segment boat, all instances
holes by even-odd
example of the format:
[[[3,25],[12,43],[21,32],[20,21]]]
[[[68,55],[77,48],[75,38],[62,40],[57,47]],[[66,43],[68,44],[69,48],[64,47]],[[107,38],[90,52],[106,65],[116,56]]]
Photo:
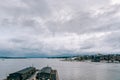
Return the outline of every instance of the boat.
[[[53,70],[52,68],[47,66],[48,67],[43,67],[43,68],[39,70],[34,67],[28,67],[16,72],[9,74],[9,77],[8,75],[6,79],[3,80],[59,80],[58,74],[57,70]]]
[[[54,70],[50,67],[44,67],[40,70],[39,70],[36,76],[36,80],[59,80],[58,75],[58,74],[57,70]]]
[[[32,67],[29,67],[25,68],[19,71],[9,74],[9,77],[8,75],[7,80],[25,80],[32,76],[36,71],[36,68]]]

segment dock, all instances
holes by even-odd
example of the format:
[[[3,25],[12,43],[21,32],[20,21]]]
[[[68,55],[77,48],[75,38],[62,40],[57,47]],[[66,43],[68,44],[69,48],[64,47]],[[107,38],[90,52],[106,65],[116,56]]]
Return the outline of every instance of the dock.
[[[31,72],[35,70],[29,69],[29,68],[26,68],[19,71],[17,72],[9,74],[9,76],[8,75],[6,79],[3,79],[3,80],[38,80],[38,79],[41,79],[44,80],[47,77],[47,79],[49,79],[49,80],[59,80],[59,76],[58,76],[58,73],[57,70],[53,70],[51,67],[44,67],[44,68],[42,68],[41,70],[37,70],[36,68],[35,72]],[[29,76],[27,78],[25,76]],[[28,74],[31,73],[31,75]],[[23,73],[25,73],[24,75]],[[41,78],[41,76],[43,77]],[[50,75],[48,76],[48,75]],[[33,73],[33,74],[32,74]],[[47,76],[46,75],[47,75]],[[45,76],[46,76],[46,77]],[[26,79],[25,79],[26,78]]]

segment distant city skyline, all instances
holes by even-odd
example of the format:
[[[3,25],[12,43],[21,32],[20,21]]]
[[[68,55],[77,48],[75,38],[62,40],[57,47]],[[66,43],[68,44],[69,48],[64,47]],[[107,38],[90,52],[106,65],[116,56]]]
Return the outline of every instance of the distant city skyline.
[[[119,53],[120,51],[120,0],[0,0],[0,56],[45,56],[66,55],[83,54],[86,53]]]

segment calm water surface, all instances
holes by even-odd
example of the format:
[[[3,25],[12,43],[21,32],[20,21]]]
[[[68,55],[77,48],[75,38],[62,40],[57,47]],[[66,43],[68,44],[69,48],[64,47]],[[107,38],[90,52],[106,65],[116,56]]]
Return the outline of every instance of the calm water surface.
[[[34,66],[38,69],[40,69],[45,66],[49,65],[50,66],[54,69],[57,69],[58,71],[59,76],[60,80],[120,80],[120,64],[110,63],[99,63],[83,62],[71,62],[61,61],[58,59],[9,59],[1,60],[0,58],[0,80],[3,80],[8,74],[22,69],[29,66]]]

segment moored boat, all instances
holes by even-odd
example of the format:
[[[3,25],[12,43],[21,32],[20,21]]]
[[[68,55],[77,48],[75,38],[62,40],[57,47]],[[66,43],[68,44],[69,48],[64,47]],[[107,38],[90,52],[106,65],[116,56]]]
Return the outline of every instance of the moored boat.
[[[51,67],[44,67],[40,70],[39,70],[36,76],[36,80],[59,80],[57,70],[53,70]]]

